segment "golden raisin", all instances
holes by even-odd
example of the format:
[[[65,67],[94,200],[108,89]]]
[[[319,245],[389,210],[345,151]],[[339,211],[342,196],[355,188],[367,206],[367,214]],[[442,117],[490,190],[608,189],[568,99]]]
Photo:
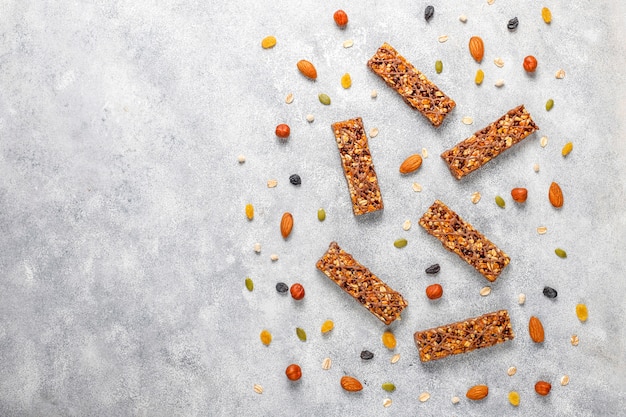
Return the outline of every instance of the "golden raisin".
[[[333,329],[334,328],[334,324],[332,320],[327,320],[322,324],[321,328],[321,332],[323,333],[327,333]]]
[[[581,303],[576,305],[576,314],[578,318],[581,322],[585,322],[588,318],[588,312],[587,307],[586,305]]]
[[[252,220],[254,216],[254,208],[252,204],[247,204],[245,207],[245,211],[246,217],[250,220]]]
[[[262,48],[266,49],[273,48],[276,44],[277,41],[275,37],[273,36],[268,36],[262,40],[261,44]]]
[[[484,77],[484,73],[483,70],[479,69],[476,71],[475,82],[477,85],[481,85],[483,81]]]
[[[382,337],[382,341],[385,347],[389,349],[394,349],[396,346],[396,339],[394,335],[394,334],[389,331],[387,331],[383,333]]]
[[[341,84],[344,89],[346,89],[350,88],[352,83],[350,74],[349,73],[345,73],[341,78]]]
[[[552,18],[551,12],[547,7],[543,7],[541,13],[542,17],[545,23],[549,24],[550,23]]]
[[[508,395],[509,402],[514,406],[518,406],[520,402],[520,397],[519,393],[515,391],[511,391]]]
[[[271,333],[267,330],[264,329],[260,334],[260,338],[262,343],[267,346],[269,346],[271,342],[272,338],[272,337]]]

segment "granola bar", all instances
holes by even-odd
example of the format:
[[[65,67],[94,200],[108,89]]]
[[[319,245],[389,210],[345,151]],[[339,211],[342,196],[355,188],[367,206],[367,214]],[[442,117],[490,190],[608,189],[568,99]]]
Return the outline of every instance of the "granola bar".
[[[391,45],[384,43],[369,61],[367,65],[391,87],[401,95],[405,102],[420,112],[436,127],[440,126],[447,114],[455,107],[456,103],[446,95],[432,82],[394,49]]]
[[[387,325],[400,318],[400,314],[408,304],[401,294],[392,289],[364,266],[359,263],[348,253],[341,249],[336,242],[331,242],[327,251],[315,266],[346,292],[358,301],[374,315]]]
[[[465,221],[457,214],[437,199],[421,218],[419,224],[430,234],[439,239],[445,248],[458,255],[490,281],[495,281],[501,272],[510,262],[510,257],[479,232],[469,223]]]
[[[354,215],[360,215],[383,209],[383,203],[376,173],[374,167],[361,117],[340,122],[336,122],[332,125],[340,155],[351,198]]]
[[[469,352],[473,350],[496,345],[514,339],[514,334],[511,324],[509,315],[507,310],[502,310],[495,312],[489,313],[462,321],[414,333],[414,339],[419,352],[420,360],[426,362],[443,358],[452,355]]]
[[[511,110],[494,122],[441,154],[441,156],[448,165],[453,176],[458,179],[479,168],[498,155],[539,129],[524,106],[521,105]]]

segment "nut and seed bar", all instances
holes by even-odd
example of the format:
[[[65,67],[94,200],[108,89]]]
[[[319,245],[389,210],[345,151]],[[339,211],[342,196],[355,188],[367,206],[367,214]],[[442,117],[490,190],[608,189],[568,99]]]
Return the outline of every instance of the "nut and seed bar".
[[[405,102],[420,112],[436,127],[440,126],[447,114],[455,107],[456,103],[446,95],[432,82],[394,49],[390,44],[384,43],[366,64],[392,88],[401,95]]]
[[[401,294],[392,289],[364,266],[359,263],[348,253],[341,249],[336,242],[331,242],[327,251],[315,266],[346,292],[358,301],[374,315],[387,325],[400,318],[400,314],[408,304]]]
[[[354,215],[360,215],[384,209],[383,202],[367,139],[361,117],[331,124],[334,132],[351,198]]]
[[[441,156],[448,165],[452,174],[456,179],[460,179],[471,172],[479,168],[509,148],[518,143],[534,132],[539,129],[524,106],[521,105],[509,111],[497,120],[451,148],[443,152]]]
[[[490,281],[495,281],[501,272],[510,262],[510,257],[479,232],[469,223],[465,221],[456,213],[437,199],[421,218],[419,224],[430,234],[439,239],[444,247],[450,251],[455,253],[471,265]]]
[[[509,315],[507,310],[502,310],[485,314],[481,316],[427,330],[415,332],[414,338],[422,363],[443,358],[452,355],[469,352],[473,350],[496,345],[514,339],[514,334],[511,324]]]

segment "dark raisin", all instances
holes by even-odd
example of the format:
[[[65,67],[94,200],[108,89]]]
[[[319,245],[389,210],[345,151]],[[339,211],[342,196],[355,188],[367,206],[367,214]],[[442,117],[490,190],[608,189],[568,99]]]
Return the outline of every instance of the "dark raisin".
[[[435,274],[439,272],[440,270],[440,265],[438,264],[433,264],[426,269],[426,273],[429,274]]]
[[[516,16],[508,21],[507,28],[511,31],[513,31],[517,29],[519,22],[518,18]]]
[[[543,290],[543,294],[547,297],[551,299],[553,299],[557,297],[557,291],[554,289],[550,287],[546,286]]]
[[[428,22],[434,15],[434,8],[432,5],[428,5],[425,9],[424,16],[426,21]]]
[[[360,354],[361,359],[366,360],[368,360],[373,359],[374,355],[373,353],[367,350],[363,350]]]
[[[289,286],[283,282],[278,282],[276,285],[276,291],[280,293],[287,293],[289,290]]]
[[[298,174],[294,174],[289,177],[289,179],[290,183],[297,186],[297,185],[301,185],[301,178]]]

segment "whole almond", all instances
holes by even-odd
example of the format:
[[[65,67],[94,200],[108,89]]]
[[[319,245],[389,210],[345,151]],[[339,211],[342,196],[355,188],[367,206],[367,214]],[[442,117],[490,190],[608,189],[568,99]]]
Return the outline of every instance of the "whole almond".
[[[470,37],[469,46],[470,53],[476,62],[480,63],[482,61],[484,54],[484,44],[481,38],[477,36]]]
[[[488,390],[489,392],[488,386],[484,385],[475,385],[468,390],[466,394],[466,398],[473,400],[480,400],[488,396]]]
[[[535,316],[531,316],[528,327],[530,336],[535,343],[539,343],[543,342],[545,338],[543,325],[539,319]]]
[[[282,217],[281,221],[280,226],[281,235],[286,239],[290,234],[292,230],[293,226],[293,217],[290,212],[285,212]]]
[[[562,191],[560,187],[556,182],[552,182],[550,186],[548,195],[550,203],[556,208],[559,208],[563,206],[563,195]]]
[[[519,203],[523,203],[526,201],[528,192],[526,188],[515,188],[511,190],[511,195],[514,201],[518,202]]]
[[[350,392],[357,392],[362,390],[363,388],[362,384],[355,378],[348,376],[343,376],[340,382],[343,389]]]
[[[429,299],[434,300],[440,298],[443,294],[443,290],[441,285],[439,284],[432,284],[426,288],[426,294]]]
[[[545,381],[538,381],[535,385],[535,391],[540,395],[544,396],[548,395],[551,389],[551,384]]]
[[[418,154],[413,154],[408,157],[400,166],[399,170],[401,174],[407,174],[415,171],[421,166],[422,162],[422,157]]]
[[[298,61],[297,66],[300,72],[306,77],[310,79],[315,80],[317,77],[317,73],[316,69],[312,63],[306,60],[302,60]]]

